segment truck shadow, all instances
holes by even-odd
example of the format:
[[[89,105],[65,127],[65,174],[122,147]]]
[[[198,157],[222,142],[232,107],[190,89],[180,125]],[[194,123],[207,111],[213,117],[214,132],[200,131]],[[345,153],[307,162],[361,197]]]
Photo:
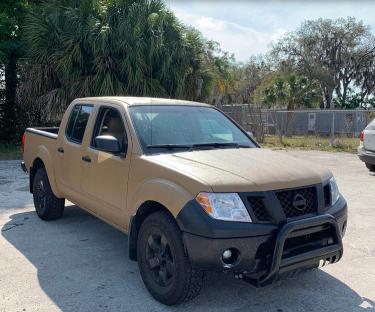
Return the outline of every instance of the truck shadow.
[[[50,222],[42,222],[34,212],[25,212],[12,215],[11,220],[2,227],[2,236],[24,256],[37,270],[38,281],[41,288],[61,311],[204,311],[273,311],[277,312],[288,311],[364,311],[366,308],[372,310],[375,305],[371,300],[361,297],[347,285],[321,270],[315,270],[261,289],[256,289],[242,281],[235,280],[231,275],[212,273],[207,275],[205,286],[198,298],[188,303],[175,307],[166,307],[153,300],[143,285],[136,262],[129,261],[127,253],[127,236],[109,226],[75,206],[66,207],[64,218]],[[20,272],[15,274],[23,274],[24,268],[19,268]],[[27,299],[28,293],[21,293]]]

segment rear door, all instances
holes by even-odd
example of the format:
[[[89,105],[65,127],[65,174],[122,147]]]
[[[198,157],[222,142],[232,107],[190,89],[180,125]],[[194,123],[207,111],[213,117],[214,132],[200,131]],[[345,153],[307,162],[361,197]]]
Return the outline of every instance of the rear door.
[[[103,104],[97,109],[95,125],[91,134],[89,142],[84,151],[85,162],[83,162],[81,182],[82,195],[90,201],[88,204],[98,216],[120,228],[124,228],[124,221],[126,205],[127,186],[129,173],[131,144],[129,133],[125,116],[124,107],[113,104]],[[117,155],[100,150],[95,143],[95,136],[108,135],[113,136],[118,139],[121,149],[121,154]]]
[[[375,119],[365,128],[364,133],[364,143],[363,141],[364,147],[365,149],[371,151],[375,151]]]
[[[57,172],[56,178],[61,189],[66,194],[68,198],[75,199],[80,193],[80,185],[84,139],[86,130],[88,126],[93,109],[93,106],[88,104],[77,104],[71,109],[64,133],[59,134],[57,148],[56,166]]]

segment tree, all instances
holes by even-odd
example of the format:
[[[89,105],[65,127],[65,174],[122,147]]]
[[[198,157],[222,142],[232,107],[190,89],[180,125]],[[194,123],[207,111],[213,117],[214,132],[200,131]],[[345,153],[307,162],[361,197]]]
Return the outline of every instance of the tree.
[[[25,23],[25,42],[28,48],[28,62],[27,77],[20,89],[21,99],[34,107],[39,107],[38,112],[51,111],[58,112],[64,110],[71,100],[77,97],[107,95],[123,95],[183,98],[194,100],[202,100],[208,96],[214,81],[225,76],[225,64],[220,63],[221,59],[212,55],[212,49],[209,42],[205,41],[197,31],[181,24],[167,8],[161,0],[121,0],[103,1],[87,0],[62,2],[55,0],[41,5],[27,16]]]
[[[357,108],[364,109],[375,110],[375,98],[373,97],[367,97],[365,96],[361,93],[351,93],[343,102],[337,99],[333,100],[336,101],[335,105],[344,109],[359,109]]]
[[[360,89],[360,93],[356,92],[353,96],[358,99],[361,103],[368,102],[373,102],[372,98],[375,92],[375,61],[374,63],[375,55],[375,38],[368,43],[368,47],[364,49],[364,50],[360,56],[362,61],[356,63],[362,66],[357,66],[355,74],[355,85],[353,89]]]
[[[335,102],[331,101],[336,96],[340,101],[344,101],[350,92],[350,87],[358,83],[358,79],[363,79],[357,75],[368,62],[374,58],[374,52],[373,37],[369,28],[361,22],[357,22],[354,18],[349,17],[345,19],[340,18],[336,20],[324,19],[320,19],[313,21],[307,21],[296,31],[289,34],[278,42],[273,48],[273,53],[274,57],[290,64],[295,68],[295,70],[311,79],[318,81],[322,91],[324,108],[333,108]]]
[[[194,56],[190,62],[193,72],[191,76],[195,80],[192,84],[193,87],[191,91],[194,93],[188,97],[191,99],[204,101],[215,104],[215,100],[226,95],[233,82],[231,74],[231,69],[234,62],[234,56],[221,50],[220,46],[217,42],[209,40],[205,40],[202,36],[200,32],[193,28],[188,27],[186,28],[187,34],[186,38],[188,41],[189,55]]]
[[[273,107],[282,109],[286,109],[291,112],[297,108],[316,108],[319,104],[321,100],[321,90],[318,82],[309,80],[307,77],[301,76],[294,73],[283,73],[278,72],[270,74],[267,78],[265,78],[255,91],[254,99],[269,108]]]
[[[21,41],[21,32],[23,19],[26,13],[30,8],[31,4],[39,1],[15,0],[2,0],[0,6],[0,73],[4,80],[1,85],[0,112],[0,124],[2,131],[0,131],[0,141],[9,141],[15,139],[15,134],[14,127],[16,123],[16,92],[18,81],[18,65],[19,59],[23,54],[24,50]]]
[[[217,85],[214,87],[212,95],[208,102],[219,105],[234,103],[244,103],[251,104],[253,93],[262,80],[271,70],[270,65],[263,56],[251,57],[247,63],[237,63],[232,55],[228,55],[228,53],[222,52],[220,62],[225,63],[225,69],[224,73],[221,77],[221,82],[225,86]]]
[[[276,108],[287,109],[287,120],[284,132],[288,134],[290,125],[293,115],[293,111],[297,108],[314,108],[318,107],[321,101],[321,90],[318,82],[310,80],[306,77],[297,75],[294,73],[287,73],[278,72],[271,74],[265,79],[262,82],[258,87],[255,92],[254,98],[256,102],[260,102],[266,107],[275,109]]]

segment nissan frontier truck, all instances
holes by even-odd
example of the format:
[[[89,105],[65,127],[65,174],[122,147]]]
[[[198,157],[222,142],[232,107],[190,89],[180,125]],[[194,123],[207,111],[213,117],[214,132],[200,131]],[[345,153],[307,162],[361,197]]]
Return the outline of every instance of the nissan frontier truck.
[[[215,107],[201,103],[177,100],[129,97],[93,97],[74,100],[67,109],[58,128],[27,128],[23,138],[23,168],[29,175],[30,187],[37,215],[47,221],[62,218],[66,199],[125,233],[128,238],[127,248],[130,259],[137,261],[143,282],[153,297],[164,304],[173,305],[194,298],[202,288],[202,280],[206,271],[225,272],[259,287],[296,272],[339,261],[343,254],[342,239],[347,225],[347,205],[331,172],[306,161],[288,156],[286,152],[261,148],[239,125]]]

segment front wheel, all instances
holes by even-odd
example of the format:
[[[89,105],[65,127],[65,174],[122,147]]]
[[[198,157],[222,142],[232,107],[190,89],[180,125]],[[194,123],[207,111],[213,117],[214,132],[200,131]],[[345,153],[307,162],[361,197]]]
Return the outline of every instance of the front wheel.
[[[184,248],[181,232],[172,216],[163,211],[151,214],[142,224],[139,232],[137,244],[137,253],[138,263],[142,279],[147,289],[155,299],[166,305],[174,305],[192,299],[198,295],[202,287],[203,281],[203,272],[192,268]]]
[[[62,198],[58,198],[53,194],[48,178],[46,170],[43,168],[39,168],[36,173],[33,182],[33,196],[34,204],[37,214],[41,219],[46,220],[53,220],[62,217],[64,209],[65,200]]]
[[[375,165],[367,163],[366,162],[366,166],[371,172],[375,172]]]

